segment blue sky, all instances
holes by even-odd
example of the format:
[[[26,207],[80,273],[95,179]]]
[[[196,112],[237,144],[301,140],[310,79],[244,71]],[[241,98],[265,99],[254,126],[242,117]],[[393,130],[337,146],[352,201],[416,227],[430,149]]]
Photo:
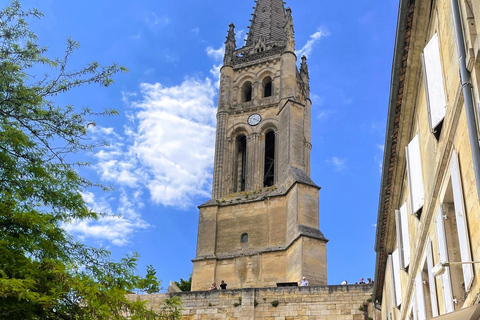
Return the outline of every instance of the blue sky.
[[[75,236],[92,245],[107,247],[117,259],[136,250],[141,256],[139,270],[152,263],[166,288],[170,280],[188,277],[192,270],[191,260],[195,257],[198,215],[197,206],[209,199],[212,178],[218,70],[222,60],[222,47],[230,22],[235,22],[239,45],[244,37],[255,4],[253,0],[223,1],[216,0],[194,1],[147,0],[137,1],[116,0],[78,1],[43,0],[21,0],[24,8],[37,7],[46,17],[31,23],[40,43],[49,47],[49,56],[61,56],[68,36],[80,42],[81,46],[71,61],[71,68],[77,69],[94,59],[105,65],[115,62],[128,67],[129,73],[116,76],[114,85],[107,89],[95,86],[85,87],[58,97],[58,103],[89,107],[99,111],[105,108],[117,108],[120,115],[113,118],[98,119],[98,125],[92,132],[92,136],[108,139],[110,146],[75,157],[90,160],[93,166],[82,172],[93,180],[113,185],[116,191],[104,193],[99,190],[89,190],[83,195],[93,208],[121,216],[93,222],[76,223],[67,227]],[[286,0],[293,12],[297,51],[308,56],[312,97],[312,178],[320,187],[320,229],[330,241],[327,250],[329,284],[337,284],[346,279],[350,284],[374,275],[375,255],[374,250],[375,230],[395,31],[398,6],[398,0],[380,0],[360,1]]]

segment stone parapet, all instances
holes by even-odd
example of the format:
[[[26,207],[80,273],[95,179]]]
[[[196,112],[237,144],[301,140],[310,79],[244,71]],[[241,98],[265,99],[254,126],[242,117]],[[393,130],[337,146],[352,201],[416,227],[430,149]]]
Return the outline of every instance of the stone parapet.
[[[148,306],[155,310],[159,310],[165,299],[175,296],[179,296],[183,304],[182,319],[192,320],[203,319],[213,319],[252,320],[256,319],[275,320],[301,320],[305,319],[346,320],[366,320],[373,317],[374,308],[370,302],[373,289],[373,285],[347,285],[345,286],[319,286],[297,287],[256,288],[210,291],[187,292],[149,295],[130,295],[129,298],[133,300],[137,299],[146,302]]]

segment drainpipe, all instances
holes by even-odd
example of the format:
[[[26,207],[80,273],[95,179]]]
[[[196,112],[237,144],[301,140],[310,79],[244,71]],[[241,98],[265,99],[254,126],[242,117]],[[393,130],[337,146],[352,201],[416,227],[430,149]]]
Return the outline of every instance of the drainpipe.
[[[470,144],[472,154],[474,171],[477,189],[477,195],[480,202],[480,149],[476,125],[471,80],[471,75],[466,66],[466,55],[465,44],[459,7],[458,0],[451,0],[452,11],[455,33],[457,50],[459,58],[459,62],[460,74],[463,91],[464,100]]]

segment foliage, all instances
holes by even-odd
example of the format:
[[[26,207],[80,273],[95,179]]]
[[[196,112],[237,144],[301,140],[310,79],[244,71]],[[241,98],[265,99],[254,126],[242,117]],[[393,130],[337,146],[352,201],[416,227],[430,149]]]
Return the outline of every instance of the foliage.
[[[279,303],[279,301],[277,300],[275,300],[271,302],[272,307],[276,307],[274,308],[278,307]]]
[[[184,280],[182,277],[180,280],[180,282],[175,281],[174,283],[184,292],[188,292],[191,291],[192,275],[191,273],[188,280]]]
[[[114,116],[117,112],[111,109],[97,114],[86,108],[78,111],[72,105],[60,106],[54,102],[55,96],[81,86],[95,84],[107,87],[113,83],[112,75],[127,70],[119,65],[102,66],[96,62],[92,62],[82,69],[75,71],[68,70],[68,60],[80,44],[68,38],[64,57],[52,59],[46,57],[47,49],[37,44],[37,37],[29,28],[27,19],[42,18],[42,14],[36,9],[23,11],[18,0],[14,0],[0,12],[0,319],[124,319],[127,314],[132,319],[175,319],[179,317],[180,303],[178,299],[168,301],[159,315],[147,310],[142,302],[127,300],[126,293],[141,290],[148,292],[159,290],[159,282],[155,276],[155,271],[150,267],[145,278],[136,275],[138,254],[131,254],[118,262],[112,261],[108,251],[90,247],[75,241],[61,226],[72,221],[98,218],[102,214],[92,211],[86,204],[81,194],[88,188],[95,186],[104,187],[91,182],[78,174],[76,168],[88,164],[68,161],[75,153],[91,149],[103,143],[90,142],[87,129],[95,124],[93,118],[100,115]],[[53,73],[38,78],[38,71],[46,69]]]

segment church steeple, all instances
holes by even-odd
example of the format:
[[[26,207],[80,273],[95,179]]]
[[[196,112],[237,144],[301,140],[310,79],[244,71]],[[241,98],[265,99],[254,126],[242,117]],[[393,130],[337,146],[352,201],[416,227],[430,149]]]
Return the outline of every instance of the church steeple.
[[[286,40],[285,27],[286,18],[284,4],[283,0],[257,0],[255,9],[249,30],[246,45],[247,46],[255,45],[262,37],[266,44],[278,43],[279,45],[284,44]]]
[[[293,20],[290,8],[285,9],[283,0],[257,0],[247,40],[244,46],[236,49],[235,36],[235,26],[230,24],[226,41],[224,63],[220,71],[220,82],[218,98],[217,126],[211,200],[200,206],[197,249],[192,278],[192,291],[207,290],[213,282],[228,279],[229,288],[274,287],[279,283],[296,281],[302,276],[308,276],[311,285],[327,285],[326,246],[327,240],[319,229],[319,188],[310,178],[311,126],[311,101],[309,97],[309,75],[306,58],[302,58],[301,69],[297,68]]]

